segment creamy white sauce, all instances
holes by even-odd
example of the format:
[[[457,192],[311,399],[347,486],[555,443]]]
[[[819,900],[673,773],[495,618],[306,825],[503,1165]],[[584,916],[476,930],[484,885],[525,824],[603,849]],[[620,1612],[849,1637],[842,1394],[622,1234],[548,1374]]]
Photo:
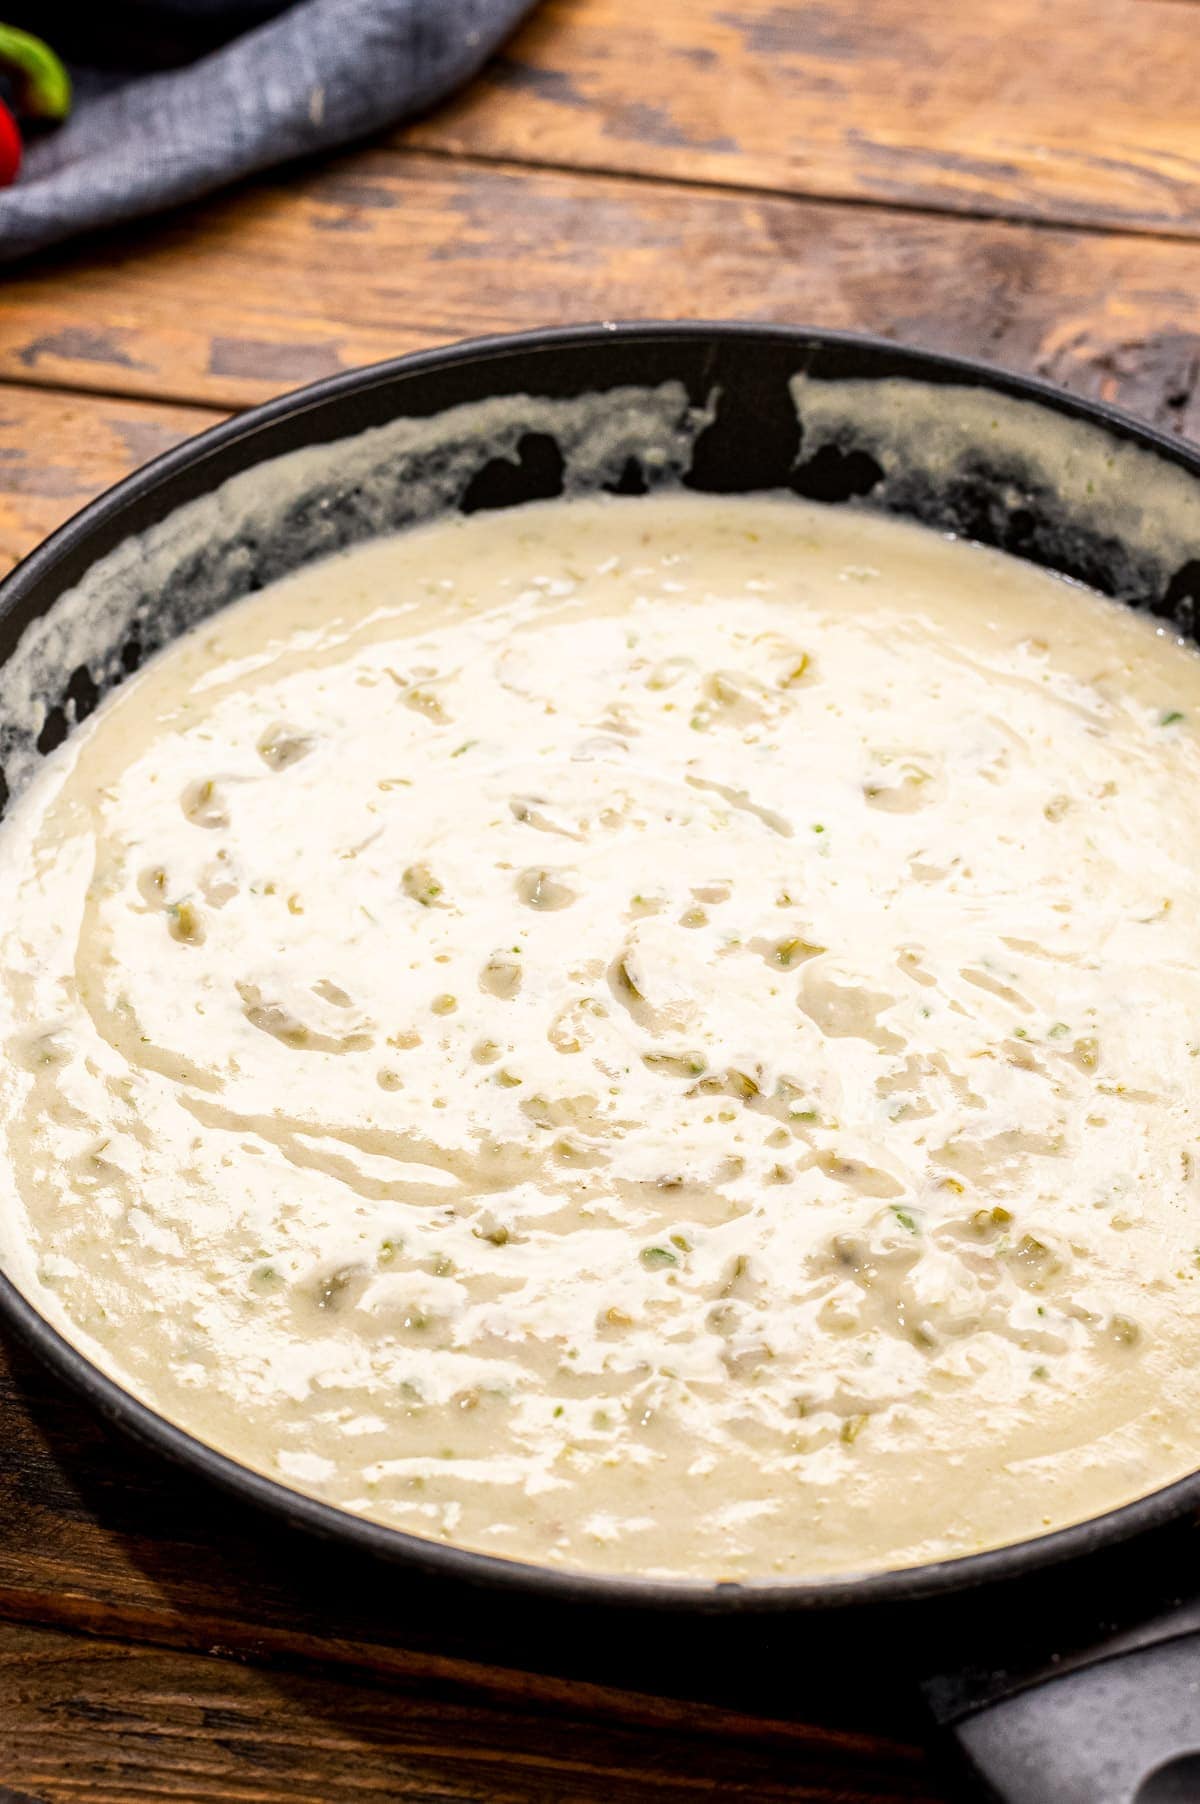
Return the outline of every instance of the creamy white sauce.
[[[1197,1464],[1200,1195],[1193,1175],[1200,1055],[1200,658],[1141,618],[1017,562],[884,519],[792,501],[674,497],[558,503],[441,522],[340,555],[225,611],[150,664],[57,752],[0,828],[0,1134],[4,1265],[53,1321],[140,1396],[214,1445],[304,1490],[413,1532],[517,1558],[599,1570],[749,1579],[796,1578],[914,1562],[1021,1538],[1128,1500]]]

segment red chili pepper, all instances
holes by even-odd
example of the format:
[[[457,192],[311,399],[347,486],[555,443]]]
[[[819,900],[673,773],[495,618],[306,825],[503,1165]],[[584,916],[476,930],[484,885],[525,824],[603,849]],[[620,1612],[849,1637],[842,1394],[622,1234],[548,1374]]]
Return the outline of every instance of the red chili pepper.
[[[20,134],[14,117],[4,104],[0,101],[0,187],[7,186],[15,180],[21,164],[22,146]]]

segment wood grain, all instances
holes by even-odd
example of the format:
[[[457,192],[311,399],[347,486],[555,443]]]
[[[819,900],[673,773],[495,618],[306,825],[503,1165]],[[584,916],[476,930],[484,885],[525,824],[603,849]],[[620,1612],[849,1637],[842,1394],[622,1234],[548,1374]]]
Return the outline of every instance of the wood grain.
[[[1104,396],[1179,430],[1200,430],[1200,245],[766,198],[660,184],[473,166],[377,149],[277,178],[199,209],[108,239],[103,257],[75,251],[10,276],[0,297],[0,378],[233,408],[337,370],[468,334],[607,317],[756,318],[871,329],[920,345],[974,353]]]
[[[1200,42],[1194,10],[1169,0],[983,0],[951,7],[938,0],[668,0],[632,9],[625,0],[545,0],[524,31],[466,94],[405,134],[407,142],[449,151],[598,170],[624,170],[809,195],[1193,235],[1200,229]]]
[[[156,405],[19,388],[0,384],[0,576],[70,515],[104,489],[146,461],[221,417],[205,409]]]
[[[942,1795],[913,1760],[850,1764],[745,1731],[716,1741],[698,1720],[667,1731],[538,1714],[413,1687],[371,1687],[279,1671],[269,1673],[220,1660],[0,1623],[0,1798],[12,1804],[116,1804],[184,1800],[191,1804],[361,1804],[370,1800],[491,1804],[643,1804],[716,1798],[830,1800],[851,1804],[937,1804]]]

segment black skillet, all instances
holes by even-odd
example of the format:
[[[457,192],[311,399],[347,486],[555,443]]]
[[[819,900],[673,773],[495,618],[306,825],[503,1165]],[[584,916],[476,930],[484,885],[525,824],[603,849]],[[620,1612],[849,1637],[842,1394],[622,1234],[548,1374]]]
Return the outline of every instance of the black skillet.
[[[1200,452],[1115,412],[1015,375],[866,338],[800,329],[723,324],[631,325],[560,329],[460,345],[345,374],[242,415],[153,462],[78,514],[0,585],[0,665],[8,663],[25,629],[108,552],[239,473],[294,450],[498,395],[564,398],[621,387],[680,383],[698,407],[715,400],[716,416],[696,440],[686,484],[707,492],[779,490],[906,514],[1072,575],[1193,633],[1200,594],[1200,541],[1140,531],[1139,516],[1189,515],[1192,484],[1200,502]],[[1200,1473],[1098,1519],[996,1551],[860,1579],[762,1588],[575,1576],[436,1545],[342,1512],[247,1470],[163,1421],[74,1351],[2,1277],[0,1318],[109,1419],[176,1461],[294,1526],[446,1579],[495,1586],[568,1608],[582,1623],[613,1612],[719,1618],[804,1630],[804,1644],[848,1674],[887,1667],[901,1685],[921,1683],[932,1714],[957,1749],[959,1780],[969,1796],[993,1795],[1009,1804],[1175,1804],[1200,1802],[1200,1550]],[[1058,421],[1064,473],[1073,439],[1143,452],[1126,463],[1120,507],[1081,512],[1075,486],[986,434],[939,470],[897,467],[858,427],[803,432],[789,382],[801,373],[814,382],[909,379],[952,397],[965,388],[1020,402]],[[347,480],[297,498],[275,517],[193,548],[104,667],[61,667],[36,744],[47,753],[122,675],[193,619],[309,558],[408,519],[402,477],[382,515]],[[559,492],[564,459],[543,421],[500,459],[483,454],[458,503],[466,509],[506,506]],[[635,445],[603,484],[636,493],[648,479]],[[0,810],[7,799],[4,764],[16,741],[0,716]]]

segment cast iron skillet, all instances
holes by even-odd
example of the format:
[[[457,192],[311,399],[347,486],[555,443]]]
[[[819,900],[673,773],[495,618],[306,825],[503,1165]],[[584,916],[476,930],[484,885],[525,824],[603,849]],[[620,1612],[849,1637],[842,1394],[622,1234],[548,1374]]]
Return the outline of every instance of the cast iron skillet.
[[[4,1278],[0,1278],[0,1318],[111,1421],[188,1468],[287,1522],[393,1561],[571,1606],[751,1616],[779,1613],[811,1624],[827,1642],[900,1661],[904,1679],[921,1678],[935,1718],[950,1730],[971,1772],[1007,1804],[1168,1804],[1200,1795],[1200,1588],[1177,1583],[1196,1560],[1200,1473],[1096,1520],[984,1554],[843,1581],[758,1587],[579,1576],[432,1544],[305,1497],[200,1444],[129,1395],[70,1346]],[[984,444],[945,480],[887,478],[869,448],[850,439],[805,446],[787,383],[800,373],[819,380],[906,378],[928,384],[979,389],[1044,408],[1075,432],[1099,431],[1151,454],[1137,478],[1148,487],[1200,481],[1200,453],[1106,407],[1076,399],[1036,381],[862,337],[800,329],[723,324],[636,324],[552,330],[455,346],[344,374],[249,412],[161,457],[82,511],[0,585],[0,665],[11,657],[22,632],[109,550],[240,472],[303,446],[327,443],[403,417],[423,418],[494,394],[562,398],[620,387],[681,382],[697,405],[718,393],[716,418],[695,444],[688,486],[716,493],[782,488],[837,503],[888,507],[1064,571],[1192,629],[1200,589],[1200,542],[1169,571],[1147,562],[1137,546],[1071,519],[1052,483]],[[505,506],[557,492],[562,462],[545,434],[528,433],[513,459],[481,467],[462,505]],[[40,740],[48,750],[97,699],[88,671],[62,669],[60,694]],[[252,545],[238,580],[244,590],[275,573],[268,555]],[[637,491],[645,480],[635,455],[609,486]],[[365,531],[349,507],[331,542],[346,542]],[[164,638],[174,630],[171,598],[163,597]]]

